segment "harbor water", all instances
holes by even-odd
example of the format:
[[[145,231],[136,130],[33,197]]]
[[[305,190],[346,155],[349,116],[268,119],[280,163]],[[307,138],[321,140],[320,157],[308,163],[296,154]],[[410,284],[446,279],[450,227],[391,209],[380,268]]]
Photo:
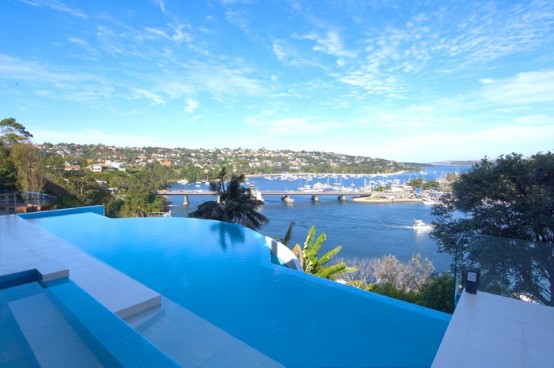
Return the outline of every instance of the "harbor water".
[[[270,223],[262,227],[259,232],[270,237],[279,239],[283,238],[291,221],[295,222],[291,244],[303,243],[310,227],[315,226],[318,234],[325,233],[327,237],[321,251],[326,251],[342,244],[342,250],[337,257],[348,258],[375,258],[392,254],[405,263],[413,255],[418,254],[433,261],[436,271],[450,271],[451,256],[437,252],[437,242],[429,237],[429,231],[415,230],[411,227],[416,218],[430,224],[433,219],[430,206],[422,203],[367,203],[353,202],[350,195],[342,202],[335,196],[320,196],[318,202],[312,202],[311,195],[293,196],[294,204],[284,203],[279,196],[265,196],[260,212],[270,219]],[[453,172],[467,171],[468,167],[444,166],[424,167],[422,172],[380,176],[346,175],[342,176],[304,175],[264,177],[252,177],[248,180],[258,190],[293,190],[318,183],[325,185],[341,185],[347,188],[360,188],[371,183],[376,185],[394,183],[405,183],[412,179],[423,178],[427,181],[440,179]],[[185,217],[204,201],[215,200],[213,196],[189,196],[189,206],[183,206],[184,196],[167,196],[171,204],[172,217]],[[170,190],[210,190],[206,183],[196,183],[182,184],[174,183]]]

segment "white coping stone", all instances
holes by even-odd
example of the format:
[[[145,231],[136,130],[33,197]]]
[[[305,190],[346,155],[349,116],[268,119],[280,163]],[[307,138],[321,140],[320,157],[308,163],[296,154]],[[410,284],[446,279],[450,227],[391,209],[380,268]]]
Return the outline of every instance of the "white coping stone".
[[[554,358],[554,307],[534,304],[514,299],[482,292],[471,294],[464,292],[459,301],[433,363],[432,367],[440,368],[461,367],[519,367],[524,368],[553,366]]]
[[[269,248],[271,253],[278,257],[280,260],[284,262],[287,267],[295,270],[304,271],[298,259],[290,249],[283,244],[269,237],[265,236],[266,243]]]
[[[161,296],[152,290],[67,242],[16,215],[0,216],[0,276],[35,269],[41,273],[44,281],[48,281],[69,275],[72,281],[121,318],[125,318],[161,304]]]

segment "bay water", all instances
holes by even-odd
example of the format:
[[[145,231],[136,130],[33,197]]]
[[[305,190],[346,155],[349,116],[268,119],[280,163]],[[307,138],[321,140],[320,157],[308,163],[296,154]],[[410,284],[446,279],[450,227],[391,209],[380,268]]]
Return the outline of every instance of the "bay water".
[[[406,263],[412,255],[418,254],[433,261],[436,271],[440,272],[450,270],[452,256],[437,252],[437,242],[429,237],[429,231],[415,230],[411,227],[416,218],[428,223],[432,222],[431,207],[422,203],[367,203],[353,202],[350,195],[345,201],[341,201],[335,196],[320,196],[318,202],[313,202],[310,195],[292,196],[294,204],[284,203],[279,196],[265,196],[260,212],[270,219],[270,223],[262,227],[259,232],[267,236],[279,239],[283,238],[291,221],[295,222],[291,244],[303,244],[310,227],[315,226],[318,234],[325,233],[327,237],[322,248],[323,253],[340,244],[343,248],[336,258],[375,258],[391,254]],[[298,175],[262,177],[250,177],[249,182],[258,190],[297,190],[301,187],[318,183],[359,188],[370,183],[375,184],[404,183],[420,177],[427,181],[439,179],[450,173],[465,170],[469,167],[445,166],[430,166],[417,173],[409,172],[393,175],[346,175],[342,176],[318,175]],[[172,217],[185,217],[200,204],[209,200],[215,200],[214,196],[189,196],[189,206],[183,206],[184,196],[167,196],[172,206]],[[170,190],[210,190],[205,183],[192,183],[186,184],[172,183]]]

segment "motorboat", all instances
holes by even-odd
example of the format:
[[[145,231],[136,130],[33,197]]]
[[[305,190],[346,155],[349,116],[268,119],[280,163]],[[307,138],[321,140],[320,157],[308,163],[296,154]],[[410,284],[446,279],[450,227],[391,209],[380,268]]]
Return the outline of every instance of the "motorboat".
[[[414,219],[413,228],[415,230],[432,230],[433,228],[434,227],[430,224],[427,224],[421,220],[417,219]]]

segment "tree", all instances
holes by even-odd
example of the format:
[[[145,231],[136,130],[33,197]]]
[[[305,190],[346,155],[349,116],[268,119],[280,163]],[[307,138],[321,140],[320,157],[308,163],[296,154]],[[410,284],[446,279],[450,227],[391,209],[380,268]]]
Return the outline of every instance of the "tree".
[[[432,180],[434,181],[428,181],[430,182],[423,183],[422,188],[424,190],[436,189],[440,189],[440,183],[436,181]]]
[[[364,259],[348,259],[346,263],[356,267],[357,271],[344,276],[345,281],[349,284],[357,287],[366,288],[368,284],[389,284],[402,292],[410,292],[412,291],[421,292],[429,282],[434,271],[434,267],[431,260],[425,258],[422,262],[420,254],[415,254],[410,258],[409,262],[405,263],[400,262],[394,255],[388,255],[380,258]]]
[[[421,187],[424,182],[424,179],[422,178],[416,178],[418,179],[413,179],[408,182],[407,185],[412,186],[410,187],[416,188]]]
[[[535,154],[529,158],[524,158],[519,154],[502,155],[495,161],[490,161],[486,158],[474,166],[472,170],[461,174],[458,180],[453,183],[451,195],[441,197],[441,202],[432,209],[436,218],[432,235],[439,243],[439,250],[453,254],[456,252],[456,245],[461,236],[486,239],[490,237],[495,237],[494,245],[469,247],[461,243],[468,259],[479,259],[482,270],[494,270],[496,283],[500,286],[510,284],[522,285],[544,304],[553,305],[554,280],[554,155],[550,152]]]
[[[30,144],[24,143],[16,143],[12,148],[11,156],[17,171],[17,179],[19,188],[24,191],[31,192],[42,192],[46,182],[46,175],[47,175],[44,156],[39,149]]]
[[[31,133],[27,131],[23,125],[19,123],[13,118],[6,118],[0,121],[0,140],[4,142],[9,146],[11,146],[19,142],[24,142],[28,141],[28,139],[33,137]]]
[[[6,147],[0,139],[0,193],[6,191],[13,191],[17,190],[17,184],[16,169],[10,154],[11,153],[8,147]]]
[[[217,192],[220,201],[208,201],[199,205],[196,210],[190,213],[189,217],[205,219],[209,219],[238,224],[257,231],[262,225],[268,223],[269,219],[256,210],[264,203],[252,194],[251,189],[243,186],[246,180],[244,173],[238,176],[232,175],[228,181],[225,167],[219,172],[218,181],[210,183],[211,190]]]
[[[352,267],[347,267],[344,262],[330,265],[328,263],[333,257],[339,253],[343,246],[338,246],[326,253],[320,257],[318,255],[322,245],[326,238],[326,234],[323,233],[315,240],[316,230],[315,226],[312,226],[309,231],[305,242],[303,248],[298,244],[296,244],[292,251],[297,257],[303,268],[304,272],[328,279],[335,280],[338,275],[356,271],[356,269]]]
[[[19,142],[25,142],[33,136],[26,130],[24,126],[19,123],[13,118],[6,118],[0,121],[0,192],[5,191],[13,191],[17,189],[17,170],[12,155],[12,147]]]

